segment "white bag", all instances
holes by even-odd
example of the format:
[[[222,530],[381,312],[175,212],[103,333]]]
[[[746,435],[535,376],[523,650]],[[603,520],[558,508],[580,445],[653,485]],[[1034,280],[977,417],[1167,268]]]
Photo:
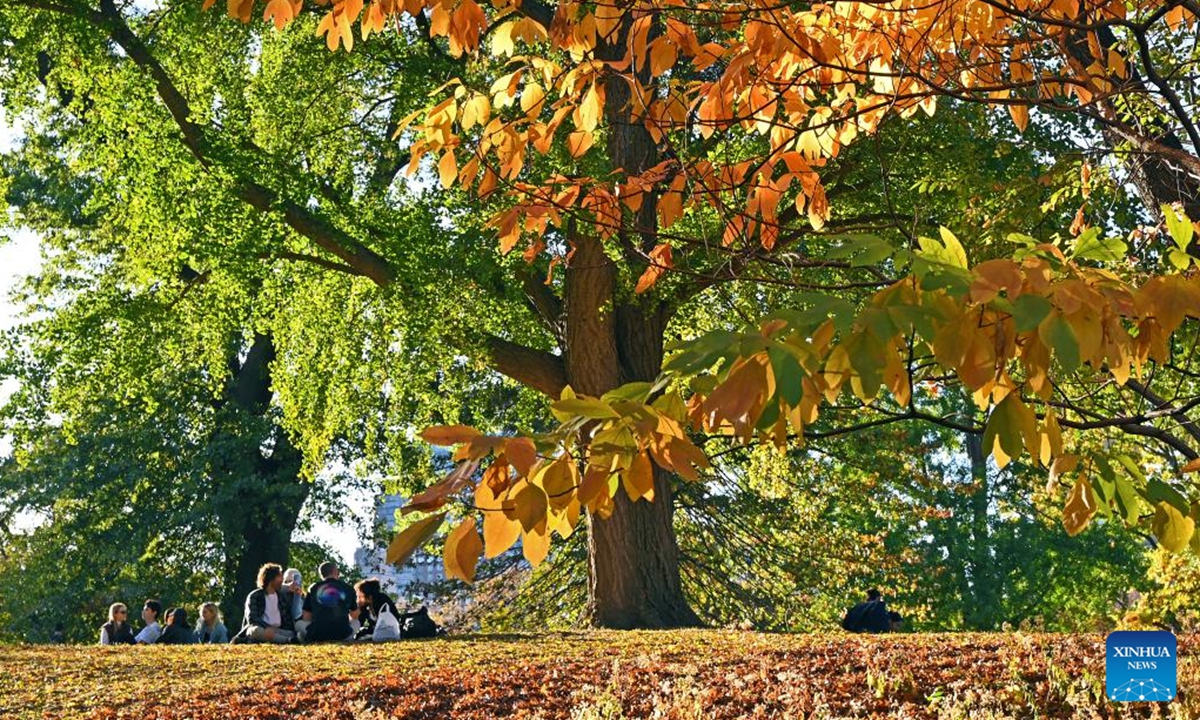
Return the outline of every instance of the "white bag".
[[[372,641],[377,642],[400,640],[400,627],[398,619],[387,604],[382,606],[372,634]]]

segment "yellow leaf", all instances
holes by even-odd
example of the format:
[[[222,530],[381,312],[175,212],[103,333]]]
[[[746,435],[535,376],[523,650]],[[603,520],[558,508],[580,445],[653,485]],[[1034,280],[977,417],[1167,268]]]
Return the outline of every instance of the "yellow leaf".
[[[354,38],[350,19],[347,15],[343,14],[338,16],[336,24],[336,30],[347,53],[352,52],[354,43]],[[334,46],[332,50],[337,50],[336,41],[334,41]]]
[[[490,101],[486,95],[480,94],[473,97],[464,104],[461,119],[461,125],[464,132],[477,125],[483,126],[487,123],[490,117],[491,109]]]
[[[652,464],[646,452],[639,452],[634,457],[630,466],[623,475],[625,489],[631,500],[636,501],[642,498],[652,502],[654,498],[654,477]]]
[[[505,514],[510,518],[519,522],[523,531],[527,533],[531,531],[540,523],[544,525],[548,509],[548,499],[546,493],[539,487],[527,482],[522,482],[514,486],[512,499],[505,507]]]
[[[577,497],[572,497],[570,503],[561,512],[552,514],[552,520],[549,526],[550,530],[558,532],[563,539],[569,538],[573,533],[578,523],[581,513],[581,505]]]
[[[388,546],[385,559],[389,564],[400,566],[404,564],[420,546],[424,545],[437,531],[445,517],[447,513],[443,512],[423,518],[406,528],[397,535]]]
[[[513,38],[513,31],[516,26],[516,22],[510,21],[502,24],[494,28],[492,32],[492,50],[494,55],[506,57],[512,55],[515,51],[515,46]]]
[[[567,140],[567,147],[572,158],[579,158],[584,154],[592,147],[594,140],[593,133],[586,131],[579,130],[569,134]]]
[[[446,539],[444,549],[444,567],[448,578],[457,578],[469,583],[473,582],[475,572],[479,557],[483,549],[483,542],[480,538],[475,526],[475,521],[474,517],[468,517],[453,530]]]
[[[502,502],[487,482],[480,482],[475,489],[475,506],[483,512],[483,529],[485,557],[494,558],[508,550],[518,540],[521,528],[519,522],[508,518],[502,510]]]
[[[531,117],[541,112],[543,101],[546,95],[545,90],[537,83],[530,82],[526,84],[521,94],[520,102],[521,110]]]
[[[537,459],[536,447],[531,439],[522,437],[509,439],[505,443],[505,453],[508,459],[519,475],[527,477]]]
[[[548,554],[550,542],[550,532],[547,522],[544,520],[528,532],[523,533],[521,538],[523,554],[526,559],[532,566],[538,567]]]
[[[575,123],[578,130],[589,133],[597,128],[603,108],[603,99],[597,83],[593,81],[575,113]]]
[[[443,155],[438,166],[440,182],[443,188],[450,188],[453,184],[458,174],[458,168],[456,159],[453,151],[448,150]]]
[[[1173,553],[1179,552],[1186,548],[1191,540],[1195,531],[1195,522],[1193,518],[1180,512],[1176,507],[1165,501],[1161,501],[1157,504],[1152,524],[1152,528],[1155,536],[1163,547]]]
[[[557,510],[564,508],[570,503],[576,487],[574,462],[567,456],[563,456],[553,461],[544,465],[540,472],[535,473],[538,485],[544,490],[550,507]]]
[[[608,468],[595,464],[589,464],[585,471],[583,480],[577,494],[580,502],[586,505],[590,505],[594,499],[603,494],[607,494],[609,483],[610,472]]]
[[[1088,525],[1097,508],[1092,489],[1086,478],[1080,475],[1077,479],[1064,507],[1063,516],[1064,527],[1070,536],[1076,536]]]

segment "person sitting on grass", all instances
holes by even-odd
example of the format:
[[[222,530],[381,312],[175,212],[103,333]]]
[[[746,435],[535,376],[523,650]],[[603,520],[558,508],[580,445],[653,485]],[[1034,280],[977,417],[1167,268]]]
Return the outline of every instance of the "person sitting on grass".
[[[244,621],[242,629],[231,642],[266,642],[282,644],[293,642],[295,638],[293,621],[288,610],[284,606],[283,598],[280,592],[283,584],[283,569],[279,564],[269,563],[261,567],[258,574],[258,588],[248,594],[245,604]]]
[[[385,607],[398,621],[400,616],[392,599],[382,591],[380,580],[375,577],[358,582],[354,587],[363,627],[356,633],[356,639],[372,639],[381,612]]]
[[[125,603],[113,603],[110,607],[108,615],[108,622],[101,626],[99,645],[134,644],[135,638],[127,619],[128,612]]]
[[[302,618],[298,623],[302,628],[300,637],[307,642],[340,642],[354,639],[355,633],[350,620],[357,620],[359,613],[354,589],[340,579],[340,570],[335,563],[326,561],[319,566],[318,573],[322,579],[310,587],[305,597]]]
[[[230,642],[228,632],[221,619],[218,606],[212,602],[204,602],[200,608],[200,618],[195,629],[195,634],[199,644],[222,644]]]
[[[147,599],[144,604],[142,612],[142,619],[146,624],[144,628],[139,632],[135,638],[136,643],[141,644],[152,644],[156,642],[161,634],[161,628],[159,624],[159,618],[162,612],[162,607],[158,600],[152,599]]]
[[[290,568],[285,571],[282,592],[285,604],[294,621],[302,619],[305,591],[302,585],[302,577],[300,571],[295,568]]]
[[[847,612],[842,622],[842,627],[851,632],[859,633],[863,632],[878,633],[888,632],[890,628],[890,620],[888,610],[879,590],[872,588],[867,591],[867,600],[856,605]]]
[[[188,625],[187,614],[183,607],[169,609],[165,616],[166,622],[163,632],[157,640],[157,644],[168,645],[178,645],[195,644],[196,640],[195,634]]]

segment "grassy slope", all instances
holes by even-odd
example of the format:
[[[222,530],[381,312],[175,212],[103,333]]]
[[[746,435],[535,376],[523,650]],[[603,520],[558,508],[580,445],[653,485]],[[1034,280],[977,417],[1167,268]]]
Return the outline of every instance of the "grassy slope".
[[[689,631],[518,636],[473,636],[372,646],[270,647],[256,646],[112,648],[88,647],[0,647],[0,718],[69,717],[116,718],[462,718],[531,717],[589,719],[656,716],[680,718],[815,717],[1149,717],[1151,705],[1110,705],[1103,700],[1104,636],[1096,635],[957,634],[868,637],[837,635],[767,635],[737,632]],[[1158,709],[1161,717],[1200,718],[1200,641],[1180,637],[1179,699]]]

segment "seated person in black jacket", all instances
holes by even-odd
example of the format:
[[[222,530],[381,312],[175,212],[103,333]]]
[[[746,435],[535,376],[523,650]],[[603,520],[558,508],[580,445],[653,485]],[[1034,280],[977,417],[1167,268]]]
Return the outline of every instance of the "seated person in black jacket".
[[[851,632],[862,633],[860,632],[879,633],[888,632],[891,627],[891,619],[886,605],[883,600],[880,591],[873,588],[868,590],[866,602],[860,603],[849,610],[842,622],[842,627]]]
[[[231,644],[247,642],[290,643],[296,641],[294,623],[289,606],[285,609],[281,591],[283,583],[283,567],[274,563],[267,563],[260,567],[257,580],[258,588],[248,594],[245,604],[242,630],[230,640]]]
[[[356,635],[356,639],[370,639],[373,634],[381,612],[385,607],[399,621],[401,616],[397,609],[393,600],[382,591],[380,582],[378,578],[371,578],[358,582],[354,587],[356,593],[362,627]]]
[[[195,644],[196,638],[194,631],[188,625],[188,621],[185,609],[181,607],[169,610],[165,617],[166,625],[162,633],[157,640],[155,644]]]

